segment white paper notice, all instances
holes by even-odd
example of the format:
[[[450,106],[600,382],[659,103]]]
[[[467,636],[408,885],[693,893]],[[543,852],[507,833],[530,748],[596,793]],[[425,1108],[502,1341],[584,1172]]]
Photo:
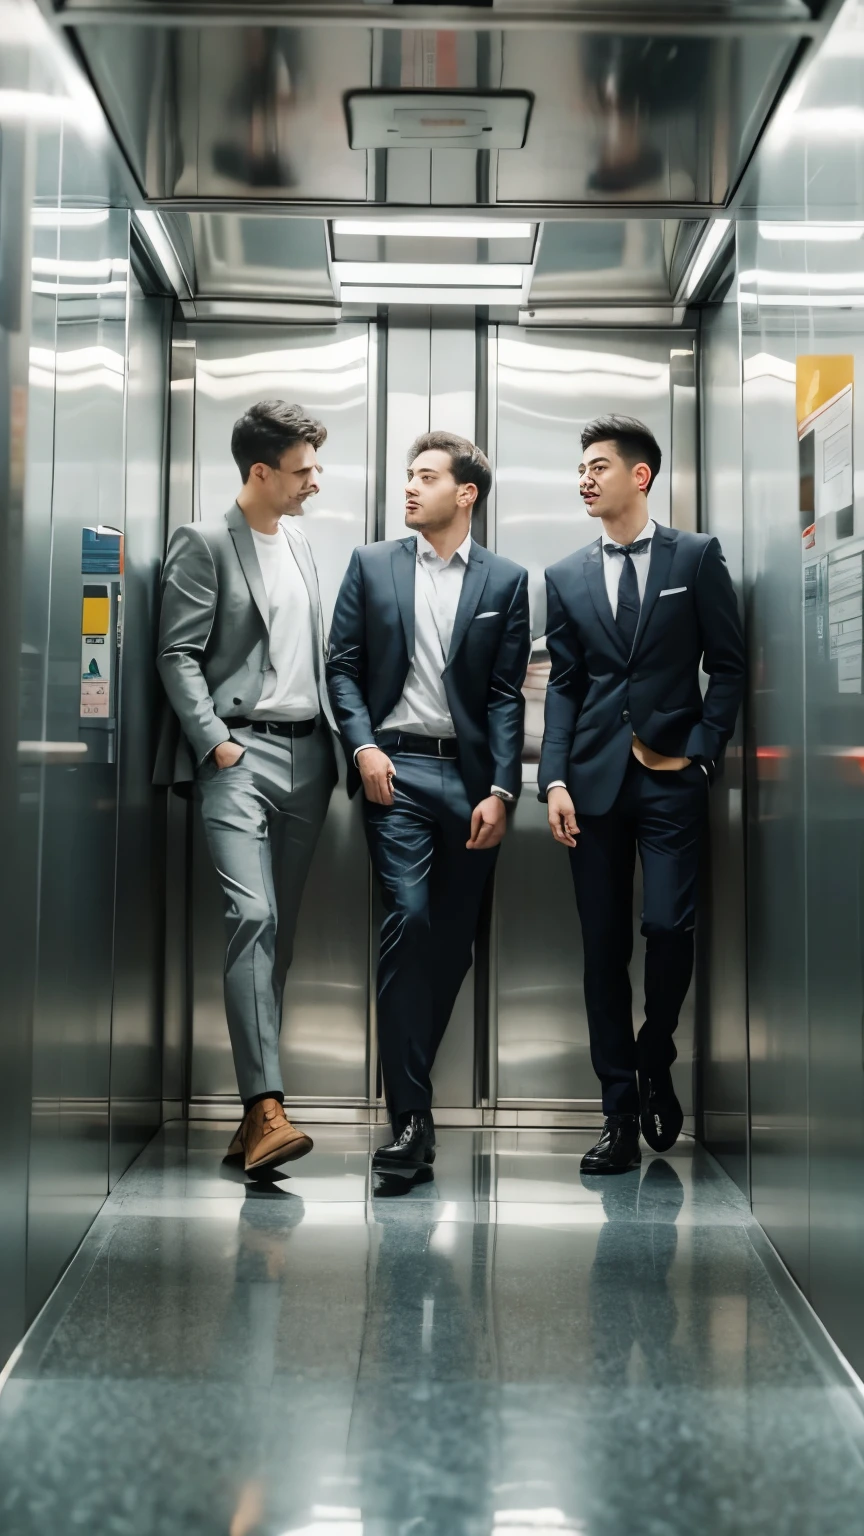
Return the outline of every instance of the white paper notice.
[[[862,637],[864,633],[864,619],[862,615],[862,581],[864,570],[862,566],[862,553],[858,553],[836,560],[830,561],[828,575],[830,655],[838,664],[838,689],[840,693],[862,693]]]

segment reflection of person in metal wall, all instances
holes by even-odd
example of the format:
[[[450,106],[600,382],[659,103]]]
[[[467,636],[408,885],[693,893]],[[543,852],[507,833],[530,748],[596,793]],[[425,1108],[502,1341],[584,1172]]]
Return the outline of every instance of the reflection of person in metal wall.
[[[664,146],[668,141],[668,121],[675,113],[696,103],[703,88],[705,48],[701,41],[595,36],[585,39],[586,73],[602,126],[601,158],[587,181],[590,191],[620,193],[643,187],[671,169],[651,135],[653,126],[659,125]]]
[[[547,644],[552,661],[538,783],[554,838],[568,849],[584,940],[584,982],[593,1067],[601,1082],[606,1123],[599,1143],[582,1159],[585,1172],[618,1173],[637,1166],[640,1160],[639,1131],[658,1152],[674,1144],[684,1122],[669,1070],[676,1057],[673,1036],[692,975],[698,858],[710,779],[736,719],[744,684],[744,647],[735,594],[717,538],[663,527],[650,520],[646,496],[660,468],[661,450],[647,427],[631,418],[612,417],[591,423],[583,431],[579,486],[588,514],[602,521],[603,537],[547,569]],[[633,879],[637,847],[643,868],[642,932],[646,939],[644,1024],[634,1042],[631,985]],[[699,682],[700,663],[710,679],[704,701]]]
[[[158,667],[175,718],[166,718],[154,779],[188,793],[194,781],[208,844],[223,892],[228,941],[225,971],[225,1004],[244,1117],[229,1150],[250,1171],[302,1156],[313,1144],[285,1118],[279,1052],[282,1000],[303,889],[337,775],[324,679],[323,630],[317,576],[311,550],[296,521],[320,485],[317,452],[327,433],[297,405],[266,401],[250,408],[233,428],[232,452],[244,482],[235,504],[217,523],[181,526],[172,537],[163,575]]]
[[[350,793],[363,786],[367,840],[386,906],[378,971],[378,1032],[385,1089],[395,1140],[375,1153],[375,1169],[427,1170],[434,1157],[430,1072],[470,961],[480,908],[506,826],[505,806],[520,794],[524,700],[522,692],[530,645],[526,570],[476,544],[470,536],[472,508],[491,489],[492,471],[483,452],[456,434],[433,432],[418,438],[409,455],[405,521],[415,536],[356,549],[339,593],[331,630],[327,680],[348,763]]]
[[[284,29],[248,28],[241,33],[242,49],[241,58],[242,80],[229,100],[229,113],[237,119],[242,128],[243,142],[228,140],[217,143],[213,151],[214,168],[221,174],[252,188],[273,187],[290,188],[295,180],[288,151],[288,126],[295,108],[297,85],[301,72],[297,32]]]

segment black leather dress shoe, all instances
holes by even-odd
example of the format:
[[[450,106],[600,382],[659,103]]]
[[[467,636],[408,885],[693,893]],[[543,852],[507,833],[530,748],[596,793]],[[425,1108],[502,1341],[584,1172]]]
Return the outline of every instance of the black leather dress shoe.
[[[407,1116],[400,1133],[393,1142],[378,1148],[373,1156],[372,1167],[375,1172],[412,1175],[419,1169],[429,1167],[435,1160],[435,1131],[431,1113],[413,1113]]]
[[[642,1162],[639,1142],[639,1118],[635,1115],[610,1115],[606,1119],[600,1139],[582,1158],[580,1168],[582,1173],[603,1175],[624,1173],[638,1168]]]
[[[653,1151],[664,1152],[671,1148],[679,1137],[683,1124],[683,1112],[674,1090],[669,1069],[665,1068],[650,1074],[646,1070],[638,1073],[640,1100],[640,1121],[642,1134]]]

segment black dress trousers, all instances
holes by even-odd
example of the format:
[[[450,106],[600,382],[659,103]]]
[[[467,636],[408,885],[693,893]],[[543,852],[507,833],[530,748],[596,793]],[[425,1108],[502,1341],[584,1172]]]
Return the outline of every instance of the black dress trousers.
[[[430,1110],[432,1095],[430,1073],[463,980],[471,965],[474,940],[484,891],[497,859],[498,850],[468,850],[472,806],[456,761],[390,752],[396,775],[393,785],[394,805],[387,807],[364,799],[364,817],[371,860],[382,889],[385,913],[381,929],[377,982],[377,1024],[379,1048],[388,1107],[395,1126],[400,1116]]]
[[[708,798],[708,780],[698,763],[676,772],[646,769],[632,756],[619,795],[608,813],[596,817],[576,814],[581,831],[570,857],[584,946],[584,985],[592,1064],[601,1084],[604,1114],[638,1113],[637,1065],[647,1071],[669,1067],[677,1056],[673,1036],[692,975],[698,858]],[[645,1022],[634,1040],[629,964],[633,946],[633,883],[637,848],[643,865],[642,932],[646,939],[645,982]]]

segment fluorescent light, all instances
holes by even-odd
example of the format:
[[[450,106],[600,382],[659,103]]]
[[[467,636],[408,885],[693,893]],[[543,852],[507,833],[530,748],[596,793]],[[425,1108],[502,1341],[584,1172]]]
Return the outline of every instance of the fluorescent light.
[[[31,263],[33,272],[42,276],[49,275],[97,280],[102,279],[108,280],[126,273],[128,265],[126,259],[109,257],[93,261],[83,261],[34,257]]]
[[[834,138],[840,141],[847,135],[864,137],[864,108],[845,106],[814,108],[799,108],[783,125],[786,133],[803,134],[812,134]]]
[[[342,284],[381,282],[417,286],[441,285],[487,287],[510,287],[521,291],[525,272],[521,265],[504,265],[479,266],[472,264],[362,262],[333,262],[333,271]]]
[[[94,227],[107,222],[110,216],[109,209],[65,210],[54,208],[33,208],[31,212],[31,222],[34,227],[49,228],[85,228]]]
[[[361,286],[343,286],[341,297],[343,304],[357,303],[368,304],[457,305],[515,305],[519,299],[520,290],[512,288],[495,289],[473,288],[422,287]]]
[[[800,290],[812,290],[827,292],[864,287],[864,273],[851,272],[839,273],[782,272],[763,269],[755,269],[740,273],[740,283],[746,287],[751,283],[769,288],[796,288]]]
[[[399,220],[337,219],[333,221],[333,234],[340,236],[361,236],[419,238],[524,239],[531,238],[534,226],[530,223],[469,220]]]
[[[843,243],[857,241],[864,237],[864,224],[846,223],[816,223],[812,224],[798,223],[768,223],[760,222],[758,227],[760,238],[768,240],[784,241],[831,242]]]
[[[105,296],[126,294],[127,286],[125,281],[113,281],[98,285],[56,283],[33,281],[30,287],[33,293],[44,295],[57,295],[63,298],[89,296]]]
[[[715,219],[710,225],[703,239],[687,281],[684,297],[689,299],[701,280],[730,226],[731,221],[727,219]]]
[[[864,308],[864,293],[829,295],[819,294],[759,293],[741,292],[739,296],[742,303],[758,304],[773,307],[804,307],[852,309]]]

